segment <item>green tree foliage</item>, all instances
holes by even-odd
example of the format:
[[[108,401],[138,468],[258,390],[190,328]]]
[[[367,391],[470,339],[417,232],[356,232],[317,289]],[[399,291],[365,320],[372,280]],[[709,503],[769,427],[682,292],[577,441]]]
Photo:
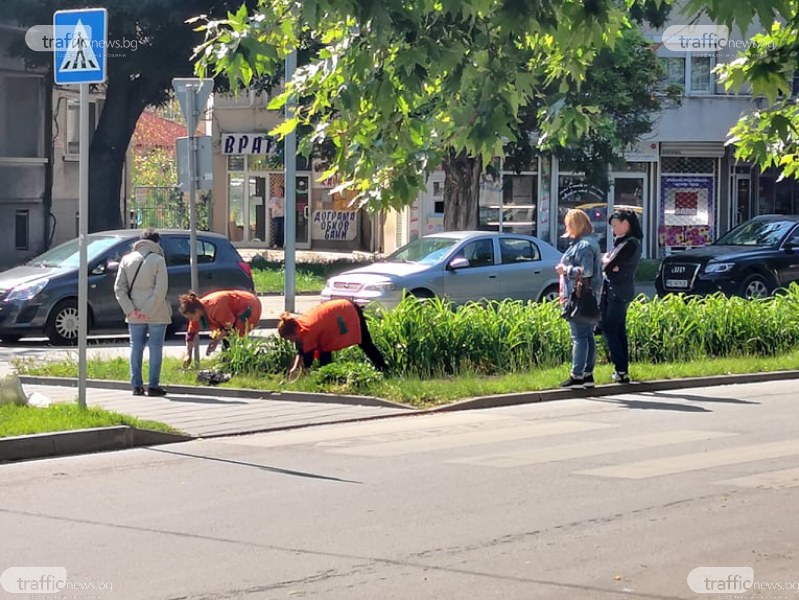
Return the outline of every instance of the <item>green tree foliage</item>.
[[[133,187],[147,186],[164,187],[176,187],[178,178],[175,160],[172,151],[161,148],[154,148],[149,153],[134,156],[133,177]]]
[[[298,112],[288,118],[274,133],[285,134],[301,124],[314,128],[300,146],[309,153],[313,144],[328,143],[334,148],[331,164],[360,195],[360,201],[376,208],[405,206],[423,189],[427,175],[444,164],[446,173],[445,194],[447,207],[465,215],[461,223],[445,217],[445,226],[476,227],[477,177],[490,157],[503,155],[506,143],[527,135],[520,123],[526,110],[535,107],[538,130],[546,140],[573,141],[590,134],[596,124],[605,127],[612,121],[596,119],[601,110],[588,99],[570,103],[604,48],[612,48],[630,26],[630,8],[638,5],[632,0],[563,0],[559,2],[522,2],[506,0],[383,0],[309,0],[300,4],[286,0],[261,0],[253,13],[243,8],[223,20],[204,20],[207,42],[198,49],[199,73],[209,68],[247,86],[256,77],[275,73],[291,50],[313,48],[312,56],[270,106],[281,109],[291,95],[304,99]],[[658,14],[668,2],[654,1],[645,4]],[[606,132],[597,132],[593,140],[607,138]]]

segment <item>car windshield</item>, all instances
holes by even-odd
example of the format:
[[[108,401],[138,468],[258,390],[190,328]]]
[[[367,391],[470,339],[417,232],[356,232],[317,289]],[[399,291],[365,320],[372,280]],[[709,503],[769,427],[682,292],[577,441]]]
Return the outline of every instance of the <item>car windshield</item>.
[[[417,239],[397,250],[386,259],[389,262],[409,262],[425,264],[433,264],[438,262],[453,248],[458,244],[459,240],[445,238],[428,237]]]
[[[760,221],[754,220],[745,223],[725,234],[715,242],[715,245],[765,246],[768,247],[776,247],[795,224],[794,222],[782,221]]]
[[[70,268],[79,266],[79,240],[75,239],[58,246],[46,252],[31,260],[28,264],[32,266],[50,268]],[[116,237],[100,236],[89,236],[87,242],[87,251],[88,261],[94,260],[107,250],[120,242],[120,238]]]

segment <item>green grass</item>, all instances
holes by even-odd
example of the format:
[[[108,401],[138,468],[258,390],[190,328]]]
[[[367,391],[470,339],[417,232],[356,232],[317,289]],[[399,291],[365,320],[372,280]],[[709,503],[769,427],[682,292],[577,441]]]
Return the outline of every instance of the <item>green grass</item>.
[[[323,289],[326,279],[332,276],[364,264],[346,260],[339,260],[327,263],[301,263],[296,265],[296,291],[300,293],[318,293]],[[253,266],[253,278],[257,294],[278,294],[284,291],[284,263],[278,262],[257,261]]]
[[[553,389],[568,376],[568,365],[558,367],[543,368],[532,371],[493,376],[464,374],[454,377],[439,377],[423,380],[416,377],[390,378],[378,382],[366,389],[353,389],[341,384],[320,384],[311,377],[287,385],[281,375],[266,376],[240,375],[219,387],[254,389],[269,391],[297,391],[371,395],[422,408],[432,407],[471,397]],[[638,381],[788,370],[799,368],[799,350],[778,357],[761,357],[741,356],[672,363],[648,364],[636,363],[631,366],[632,377]],[[127,380],[129,368],[124,360],[115,359],[110,361],[90,360],[87,366],[88,378]],[[74,360],[47,364],[18,362],[18,369],[24,374],[76,377],[77,365]],[[164,385],[195,385],[196,371],[184,371],[178,359],[165,358],[162,373]],[[598,384],[610,383],[612,367],[606,364],[596,366],[595,377]],[[215,362],[206,360],[201,367],[208,368]]]
[[[657,272],[660,262],[658,259],[641,259],[635,276],[636,280],[643,281],[649,281],[654,282],[656,278]]]
[[[143,420],[91,406],[83,411],[75,404],[58,403],[46,408],[39,408],[26,406],[6,405],[0,406],[0,438],[4,437],[90,428],[126,425],[137,428],[170,433],[178,433],[175,429],[163,423]]]

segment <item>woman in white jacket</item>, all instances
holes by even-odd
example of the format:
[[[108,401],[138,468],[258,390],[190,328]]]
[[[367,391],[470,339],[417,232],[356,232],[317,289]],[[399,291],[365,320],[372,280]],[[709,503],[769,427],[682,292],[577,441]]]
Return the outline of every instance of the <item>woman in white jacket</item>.
[[[163,396],[167,393],[160,385],[160,376],[166,327],[171,323],[171,307],[167,299],[168,279],[163,250],[160,245],[160,236],[152,227],[142,232],[140,240],[135,243],[131,252],[122,258],[117,274],[114,288],[116,298],[126,316],[129,330],[131,351],[130,360],[130,372],[133,395],[144,395],[142,372],[143,351],[146,344],[149,351],[149,374],[147,396]]]

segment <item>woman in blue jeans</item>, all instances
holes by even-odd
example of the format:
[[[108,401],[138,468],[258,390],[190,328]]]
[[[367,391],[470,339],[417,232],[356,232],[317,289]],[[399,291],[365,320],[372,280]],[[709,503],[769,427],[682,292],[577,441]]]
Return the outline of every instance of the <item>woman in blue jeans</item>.
[[[641,257],[643,233],[638,219],[635,213],[629,210],[617,210],[610,216],[609,223],[614,233],[614,247],[602,259],[605,280],[601,305],[602,329],[615,370],[612,376],[614,383],[629,383],[629,353],[626,326],[626,319],[628,308],[635,295],[635,274]]]
[[[171,307],[167,299],[168,280],[164,254],[160,244],[160,235],[152,229],[146,229],[133,247],[133,251],[123,257],[119,265],[114,288],[116,298],[125,314],[129,329],[131,350],[130,359],[130,372],[133,395],[145,395],[142,373],[142,363],[145,344],[149,352],[149,366],[147,396],[164,396],[167,392],[159,384],[166,327],[171,321]]]
[[[587,214],[578,208],[567,211],[564,220],[566,233],[562,236],[572,239],[570,244],[556,268],[557,273],[561,276],[560,297],[563,304],[569,298],[578,280],[582,279],[584,286],[587,282],[598,299],[602,288],[602,280],[601,253],[598,242],[593,234],[593,227]],[[596,358],[596,342],[594,336],[595,323],[568,320],[572,342],[572,365],[569,378],[561,383],[561,387],[572,388],[595,387],[593,374]]]

